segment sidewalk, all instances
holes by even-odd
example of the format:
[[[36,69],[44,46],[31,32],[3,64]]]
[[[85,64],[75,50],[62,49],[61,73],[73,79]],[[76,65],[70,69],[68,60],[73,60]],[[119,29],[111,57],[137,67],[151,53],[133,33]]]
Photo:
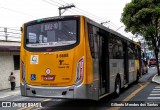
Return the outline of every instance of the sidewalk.
[[[16,87],[14,91],[11,91],[11,89],[0,90],[0,99],[1,99],[11,96],[20,94],[20,88],[18,86],[17,89]]]
[[[156,82],[154,83],[160,84],[160,75],[159,77],[157,73],[152,79],[152,82]]]

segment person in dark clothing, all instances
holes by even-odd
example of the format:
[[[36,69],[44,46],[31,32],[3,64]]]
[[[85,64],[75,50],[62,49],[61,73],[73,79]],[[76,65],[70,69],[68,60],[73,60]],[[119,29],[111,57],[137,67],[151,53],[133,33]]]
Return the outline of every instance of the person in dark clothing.
[[[10,81],[11,85],[11,90],[14,90],[15,88],[15,75],[14,77],[13,73],[12,71],[8,79]]]

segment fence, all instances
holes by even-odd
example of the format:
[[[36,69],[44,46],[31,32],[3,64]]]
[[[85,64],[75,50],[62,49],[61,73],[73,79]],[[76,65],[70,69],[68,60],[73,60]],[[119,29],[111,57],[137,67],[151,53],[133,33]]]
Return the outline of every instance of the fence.
[[[16,27],[11,27],[13,28],[9,27],[0,27],[0,40],[7,41],[21,41],[21,29]]]

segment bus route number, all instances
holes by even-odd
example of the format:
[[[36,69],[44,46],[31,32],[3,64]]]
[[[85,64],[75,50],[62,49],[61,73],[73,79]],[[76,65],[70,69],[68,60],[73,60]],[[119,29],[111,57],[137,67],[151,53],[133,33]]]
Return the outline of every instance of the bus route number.
[[[70,56],[68,54],[68,53],[66,54],[56,54],[56,58],[62,58]]]

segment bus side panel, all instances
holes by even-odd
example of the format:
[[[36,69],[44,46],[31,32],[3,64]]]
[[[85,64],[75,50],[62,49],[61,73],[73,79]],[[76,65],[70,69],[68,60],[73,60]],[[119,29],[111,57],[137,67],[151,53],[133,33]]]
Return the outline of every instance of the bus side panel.
[[[24,44],[24,24],[22,27],[22,33],[21,40],[20,53],[20,84],[21,94],[22,96],[26,96],[25,85],[24,79],[25,80],[24,78],[22,81],[22,72],[26,71],[25,68],[22,69],[23,64],[26,62],[26,57],[25,59],[26,53],[23,46]],[[24,70],[23,71],[23,69],[24,69]]]
[[[139,68],[139,60],[136,59],[135,62],[135,72],[134,79],[136,80],[138,72],[139,71],[140,73]],[[141,74],[140,75],[141,77]]]
[[[98,92],[99,88],[99,79],[100,81],[99,76],[99,60],[98,59],[94,59],[93,62],[92,66],[93,64],[93,98],[94,100],[98,100],[99,98],[99,90]]]
[[[81,42],[84,42],[84,50],[83,48],[84,52],[84,59],[85,57],[84,64],[84,75],[83,82],[79,85],[75,86],[74,98],[77,99],[77,98],[86,99],[93,99],[93,93],[92,95],[93,89],[93,65],[92,61],[93,62],[90,52],[88,37],[86,36],[88,36],[87,27],[85,20],[85,18],[83,17],[81,17]],[[79,50],[78,50],[76,51],[75,52],[75,53],[79,53]],[[77,56],[76,54],[75,57]],[[80,94],[82,95],[79,95]]]
[[[124,65],[124,60],[122,59],[110,59],[110,93],[113,93],[115,90],[115,83],[116,77],[119,73],[121,81],[121,87],[123,87],[124,83],[123,85],[124,75],[124,67],[123,63]]]
[[[86,82],[89,86],[88,85],[89,89],[88,87],[88,93],[89,99],[98,100],[98,92],[99,88],[98,90],[99,80],[99,70],[98,66],[99,68],[98,61],[99,63],[98,59],[93,59],[91,55],[91,52],[89,44],[88,33],[88,28],[87,24],[88,25],[86,21],[85,22],[85,42],[86,46],[85,44],[86,54]]]

